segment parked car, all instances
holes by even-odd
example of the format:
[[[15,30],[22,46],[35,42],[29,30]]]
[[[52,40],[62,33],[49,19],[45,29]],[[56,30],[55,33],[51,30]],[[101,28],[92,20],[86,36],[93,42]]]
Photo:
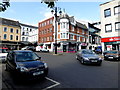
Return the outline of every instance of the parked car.
[[[12,50],[14,51],[10,51],[7,56],[6,63],[6,71],[12,71],[16,73],[14,74],[20,75],[18,76],[26,79],[31,79],[43,77],[43,79],[46,75],[47,77],[48,71],[48,67],[46,63],[41,60],[41,56],[40,58],[37,54],[30,50]]]
[[[40,51],[41,52],[48,52],[50,51],[45,48],[41,48]]]
[[[103,53],[104,57],[109,51],[104,51]]]
[[[0,62],[6,62],[6,58],[8,53],[8,48],[0,48]]]
[[[94,54],[96,53],[91,50],[87,49],[83,49],[79,51],[76,53],[76,58],[78,61],[79,59],[81,63],[84,64],[96,64],[101,65],[102,61],[102,58],[100,57],[96,54]]]
[[[105,60],[120,60],[120,51],[115,50],[111,50],[105,54],[104,57]]]
[[[33,46],[26,46],[21,49],[22,50],[30,50],[35,51],[35,47]]]

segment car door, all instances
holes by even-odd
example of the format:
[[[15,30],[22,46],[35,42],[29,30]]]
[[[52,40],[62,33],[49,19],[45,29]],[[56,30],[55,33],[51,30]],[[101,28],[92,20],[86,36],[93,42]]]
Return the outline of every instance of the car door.
[[[9,66],[11,70],[15,70],[16,66],[15,61],[15,56],[13,52],[11,52],[8,54],[7,63]]]

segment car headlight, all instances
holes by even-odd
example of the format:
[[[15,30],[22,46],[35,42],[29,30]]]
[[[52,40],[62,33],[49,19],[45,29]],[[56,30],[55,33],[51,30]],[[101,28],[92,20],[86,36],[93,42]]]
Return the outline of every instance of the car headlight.
[[[89,60],[89,58],[83,57],[84,60]]]
[[[25,67],[21,66],[20,69],[21,72],[27,72],[29,70]]]
[[[117,54],[116,57],[119,57]]]
[[[47,63],[44,63],[45,68],[48,68]]]

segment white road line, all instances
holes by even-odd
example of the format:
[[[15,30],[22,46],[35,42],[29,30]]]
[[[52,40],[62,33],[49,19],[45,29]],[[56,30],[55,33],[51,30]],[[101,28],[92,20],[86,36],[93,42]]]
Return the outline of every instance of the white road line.
[[[60,83],[54,80],[47,77],[45,77],[46,79],[52,82],[57,83],[55,84],[50,86],[45,88],[46,89],[42,89],[42,90],[46,90],[54,87],[60,84]]]

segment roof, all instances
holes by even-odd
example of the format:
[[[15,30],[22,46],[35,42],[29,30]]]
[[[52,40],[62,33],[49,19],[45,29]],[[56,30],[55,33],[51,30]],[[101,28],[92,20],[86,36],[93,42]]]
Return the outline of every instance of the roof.
[[[76,22],[76,25],[81,28],[87,30],[88,30],[87,26],[84,24],[82,24],[78,22]]]
[[[38,27],[36,26],[29,25],[20,23],[20,25],[32,28],[34,28],[38,29]]]
[[[114,0],[110,1],[109,1],[102,4],[100,4],[100,6],[104,5],[113,1],[116,1]]]
[[[1,20],[0,24],[5,25],[11,26],[20,27],[20,25],[19,21],[9,20],[11,19],[0,18],[0,22]]]

